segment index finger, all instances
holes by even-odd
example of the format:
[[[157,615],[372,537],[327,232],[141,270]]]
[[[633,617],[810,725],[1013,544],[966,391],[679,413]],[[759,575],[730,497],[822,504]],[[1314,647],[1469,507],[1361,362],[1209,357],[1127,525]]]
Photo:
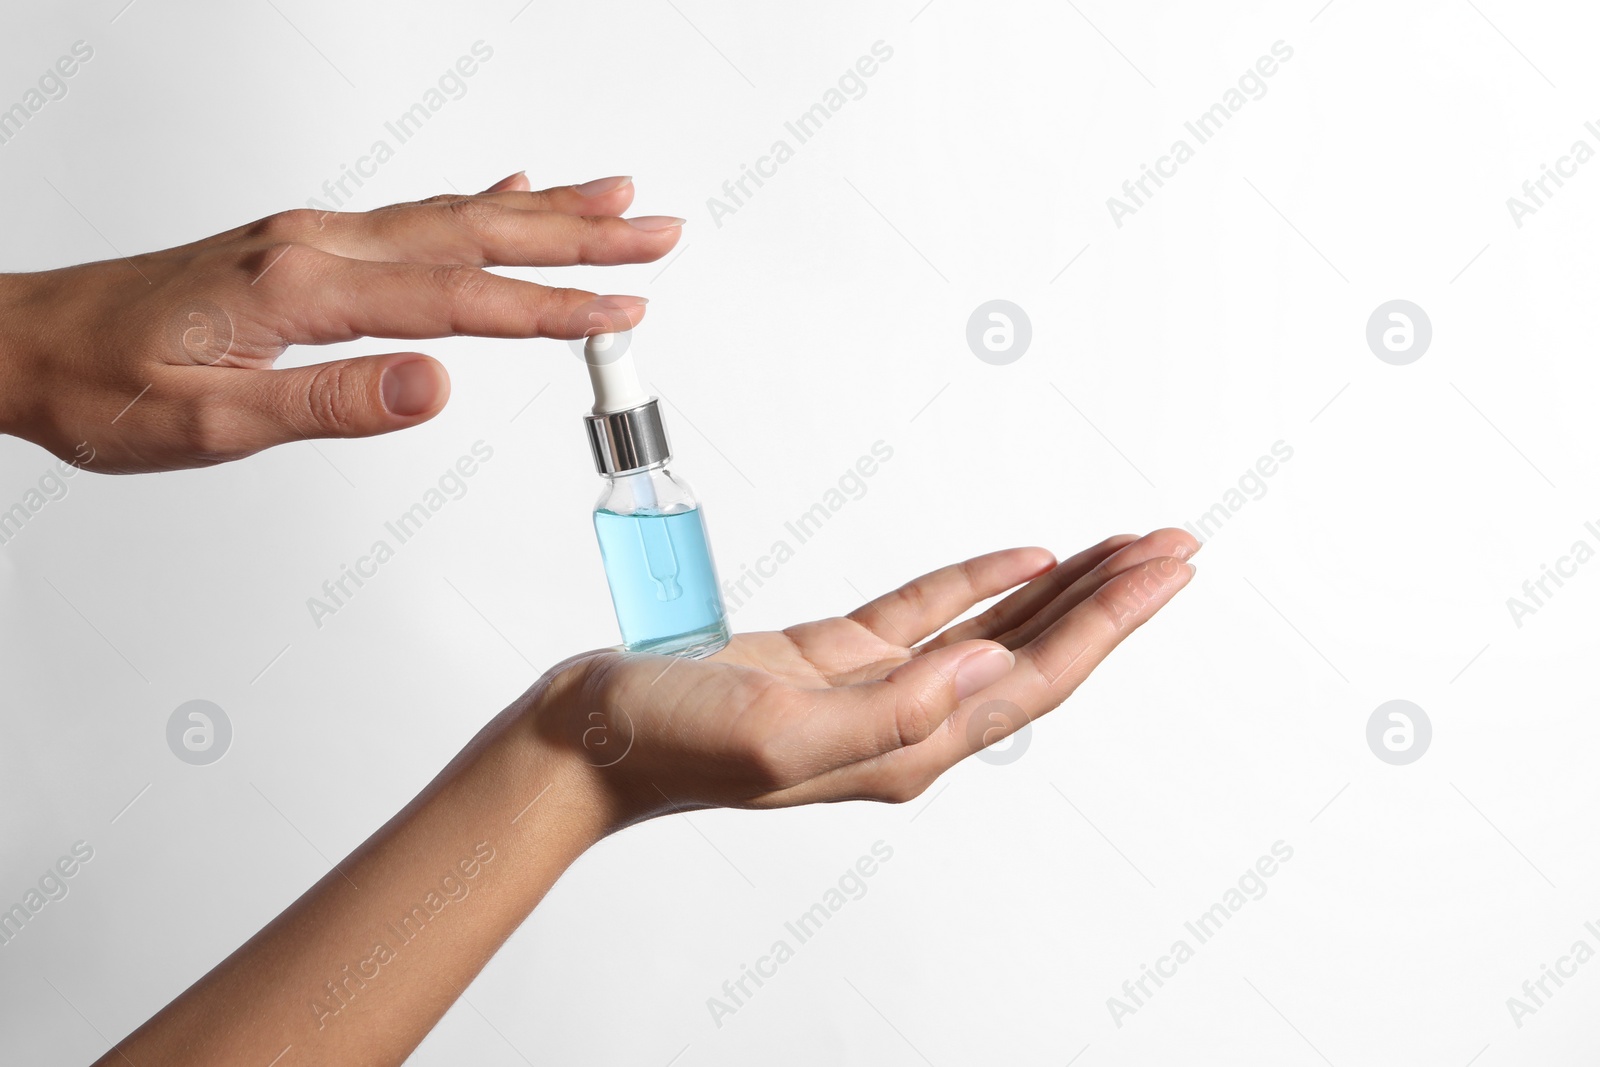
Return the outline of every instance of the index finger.
[[[646,297],[598,294],[585,290],[548,287],[460,265],[375,262],[347,259],[304,245],[289,244],[264,251],[249,264],[258,273],[250,284],[266,297],[274,328],[284,344],[327,344],[363,337],[414,339],[467,335],[502,338],[581,338],[597,331],[630,330],[643,319]]]
[[[976,616],[941,632],[922,646],[923,651],[930,651],[960,641],[975,638],[995,638],[1034,616],[1055,600],[1057,596],[1125,546],[1139,540],[1135,535],[1116,535],[1076,554]]]
[[[909,649],[974,605],[1048,571],[1055,564],[1054,555],[1044,548],[1014,548],[994,552],[937,569],[871,601],[849,613],[847,617],[882,640]]]

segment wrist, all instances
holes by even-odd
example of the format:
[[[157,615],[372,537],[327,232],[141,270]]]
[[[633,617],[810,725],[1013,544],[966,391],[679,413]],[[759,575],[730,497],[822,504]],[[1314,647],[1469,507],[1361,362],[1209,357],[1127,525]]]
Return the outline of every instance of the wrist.
[[[634,780],[641,753],[633,751],[636,740],[632,718],[605,696],[606,687],[594,671],[604,658],[584,656],[569,660],[551,669],[514,706],[518,719],[517,734],[532,756],[573,798],[583,798],[587,830],[595,835],[595,840],[659,813],[662,794]]]
[[[533,710],[521,701],[506,710],[463,755],[474,763],[474,776],[496,793],[492,819],[502,825],[512,845],[524,844],[544,862],[555,861],[563,869],[615,828],[609,799],[599,790],[593,769],[584,762],[579,754],[553,742],[531,726]]]

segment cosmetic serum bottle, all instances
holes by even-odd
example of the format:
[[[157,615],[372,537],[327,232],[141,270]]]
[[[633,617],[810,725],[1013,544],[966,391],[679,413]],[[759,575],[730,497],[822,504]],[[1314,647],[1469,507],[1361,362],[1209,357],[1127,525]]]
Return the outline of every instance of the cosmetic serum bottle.
[[[596,467],[607,483],[594,510],[594,525],[624,646],[630,651],[700,658],[713,654],[729,643],[730,631],[701,510],[689,488],[666,469],[672,455],[657,399],[644,393],[629,349],[630,333],[606,333],[589,336],[584,349],[595,397],[594,408],[585,420]]]

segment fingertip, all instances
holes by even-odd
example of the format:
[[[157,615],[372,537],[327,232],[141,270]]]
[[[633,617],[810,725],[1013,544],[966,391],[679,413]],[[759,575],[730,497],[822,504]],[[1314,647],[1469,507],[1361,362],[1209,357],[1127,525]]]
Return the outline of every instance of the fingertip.
[[[410,425],[431,419],[443,409],[450,396],[450,381],[447,369],[438,361],[422,353],[405,353],[398,356],[384,368],[380,378],[380,396],[384,409],[392,416]]]
[[[591,328],[589,332],[618,332],[631,329],[639,324],[645,315],[648,298],[632,296],[605,296],[598,298],[597,304],[605,310],[590,315],[591,322],[602,324],[599,329]]]
[[[953,681],[954,692],[958,703],[996,683],[1009,674],[1015,665],[1015,655],[1011,650],[996,642],[987,640],[976,640],[952,646],[955,650],[965,647],[971,649],[956,663]]]
[[[649,263],[658,261],[673,251],[682,240],[684,220],[669,216],[646,216],[633,219],[620,219],[631,231],[619,246],[627,251],[619,253],[619,262],[634,263]]]
[[[615,192],[624,188],[632,186],[633,176],[618,175],[594,179],[572,187],[574,192],[581,197],[594,198]]]
[[[1175,557],[1180,560],[1186,560],[1198,550],[1199,542],[1187,531],[1171,527],[1155,529],[1142,536],[1134,538],[1114,548],[1104,565],[1114,573],[1167,557]],[[1108,539],[1109,544],[1120,539]]]
[[[640,296],[599,295],[581,289],[547,290],[545,303],[535,315],[535,336],[565,340],[580,340],[596,334],[624,332],[633,328],[642,320],[648,299]]]
[[[594,301],[599,307],[607,309],[625,309],[648,304],[650,298],[634,295],[611,294],[594,297]]]
[[[493,193],[509,191],[529,191],[532,187],[524,171],[518,171],[504,178],[490,186],[484,193]]]
[[[894,694],[891,700],[896,708],[898,743],[901,747],[925,740],[935,726],[955,713],[965,699],[995,684],[1011,672],[1016,662],[1016,656],[1005,646],[991,640],[976,639],[960,642],[913,657],[889,672],[884,678],[885,692]],[[914,725],[906,721],[905,715],[915,708]]]
[[[1005,590],[1029,583],[1050,573],[1060,565],[1053,551],[1040,546],[1028,546],[1004,550],[999,554],[1003,560],[1004,573],[1001,579],[1005,584]]]
[[[1170,541],[1196,548],[1201,543],[1189,529],[1177,527],[1162,527],[1150,531],[1143,539]]]
[[[1056,557],[1051,550],[1038,546],[1020,546],[993,551],[966,561],[964,565],[970,567],[976,566],[1000,572],[1000,581],[1010,580],[1005,588],[1045,573],[1057,564]]]
[[[1186,586],[1196,573],[1196,567],[1184,557],[1174,555],[1158,557],[1147,562],[1141,568],[1156,575],[1163,585],[1171,589],[1174,593]]]
[[[1162,555],[1169,555],[1181,560],[1186,560],[1196,553],[1203,544],[1188,531],[1175,528],[1163,528],[1152,532],[1148,537],[1153,544],[1157,544]]]
[[[1028,546],[1013,550],[1017,553],[1020,562],[1033,571],[1035,576],[1046,572],[1055,567],[1058,562],[1056,554],[1050,549],[1040,546]]]
[[[685,218],[674,216],[635,216],[621,220],[630,227],[640,231],[649,233],[664,232],[672,230],[680,230],[688,222]]]
[[[571,187],[571,192],[584,202],[580,213],[596,215],[616,216],[631,206],[636,192],[632,176],[613,176],[593,180]]]

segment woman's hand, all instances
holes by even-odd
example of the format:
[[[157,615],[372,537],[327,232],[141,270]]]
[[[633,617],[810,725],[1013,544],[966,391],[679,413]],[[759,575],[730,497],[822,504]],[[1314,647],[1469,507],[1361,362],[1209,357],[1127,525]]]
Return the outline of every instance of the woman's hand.
[[[844,616],[769,633],[739,635],[720,653],[701,661],[603,651],[578,656],[553,669],[530,693],[526,708],[542,740],[587,762],[613,828],[677,809],[710,806],[762,808],[854,799],[901,802],[917,796],[953,764],[1058,706],[1118,644],[1182,589],[1194,572],[1185,561],[1200,545],[1186,532],[1164,528],[1141,538],[1115,536],[1059,564],[1041,547],[1000,551],[932,572]],[[930,637],[973,605],[1025,582],[1025,586],[978,616]]]
[[[652,815],[695,806],[769,807],[848,799],[907,800],[960,759],[1061,703],[1108,653],[1187,583],[1197,542],[1170,528],[1140,538],[1114,537],[1057,566],[1043,549],[1013,549],[936,571],[843,617],[739,638],[703,662],[599,651],[569,659],[493,720],[415,799],[258,934],[101,1058],[99,1064],[199,1065],[268,1062],[327,1063],[400,1064],[568,866],[605,834]],[[930,636],[977,602],[1024,582],[1025,586],[977,617]]]
[[[289,210],[217,236],[169,250],[32,274],[0,275],[0,432],[13,433],[92,470],[121,473],[203,466],[248,455],[276,444],[308,438],[369,436],[416,425],[439,413],[449,394],[448,376],[439,362],[413,351],[370,356],[293,369],[269,369],[290,344],[327,344],[366,336],[413,339],[467,334],[503,338],[579,338],[597,329],[626,330],[641,321],[645,299],[539,285],[488,273],[482,267],[636,263],[658,260],[677,244],[683,220],[662,215],[620,219],[635,195],[631,178],[615,177],[533,193],[520,173],[475,196],[445,196],[358,213]]]

